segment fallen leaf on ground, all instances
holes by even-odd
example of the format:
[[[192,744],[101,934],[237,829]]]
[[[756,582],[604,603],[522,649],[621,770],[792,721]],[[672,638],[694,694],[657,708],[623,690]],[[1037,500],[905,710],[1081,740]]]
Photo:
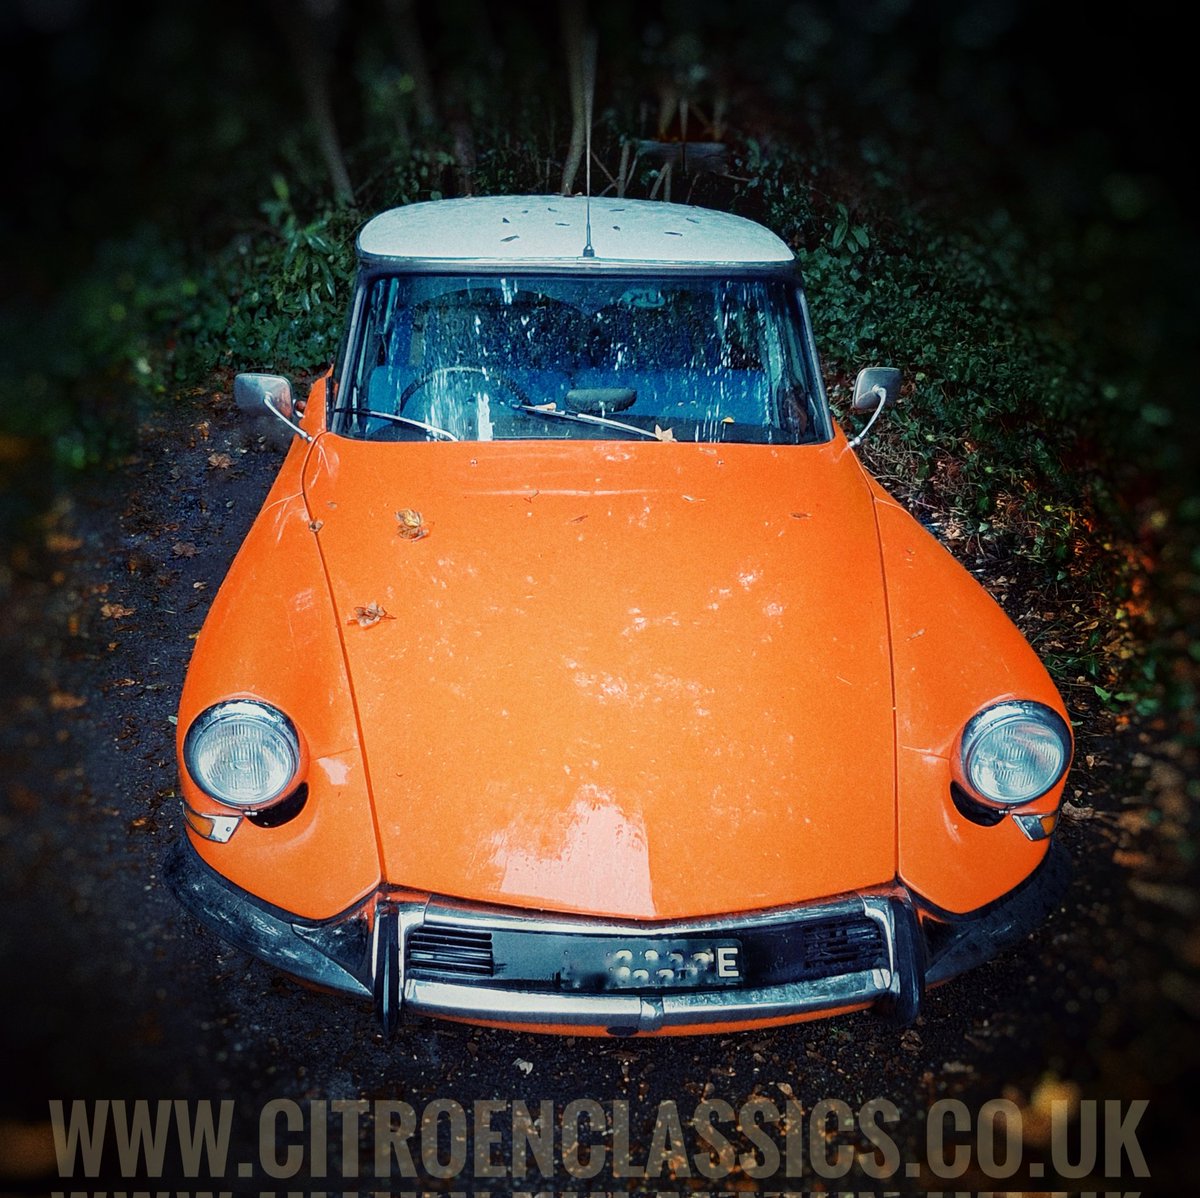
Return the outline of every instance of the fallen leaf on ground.
[[[227,469],[233,465],[231,455],[224,453],[211,453],[207,459],[209,466],[215,469]]]
[[[49,701],[51,709],[57,711],[76,709],[86,704],[86,698],[69,693],[56,691],[50,694]]]
[[[0,1121],[0,1160],[5,1161],[6,1173],[11,1178],[36,1180],[49,1175],[55,1167],[56,1151],[51,1125],[47,1123],[26,1123],[6,1118]]]
[[[1135,878],[1129,882],[1129,888],[1139,899],[1169,908],[1189,918],[1194,917],[1200,904],[1200,900],[1191,890],[1184,886],[1149,882]]]
[[[119,603],[111,602],[106,602],[101,605],[100,611],[103,617],[116,620],[126,618],[135,614],[136,609]]]
[[[1113,862],[1119,866],[1136,869],[1146,865],[1150,859],[1145,853],[1122,850],[1116,850],[1113,854]]]
[[[46,548],[52,552],[68,552],[80,548],[82,544],[82,539],[61,533],[51,533],[46,536],[45,541]]]
[[[194,543],[178,541],[174,543],[172,547],[173,556],[189,558],[193,557],[199,552],[197,547]]]

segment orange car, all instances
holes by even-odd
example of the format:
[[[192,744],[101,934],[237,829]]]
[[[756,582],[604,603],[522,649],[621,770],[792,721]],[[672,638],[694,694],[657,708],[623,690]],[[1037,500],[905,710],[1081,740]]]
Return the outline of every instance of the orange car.
[[[389,1033],[404,1012],[546,1031],[623,1035],[761,1026],[872,1006],[911,1020],[925,990],[1019,940],[1059,901],[1066,869],[1051,840],[1072,745],[1061,698],[1028,644],[968,573],[867,474],[829,413],[794,254],[766,228],[729,214],[657,202],[503,196],[416,204],[371,219],[358,236],[360,268],[341,353],[300,409],[282,377],[239,375],[238,403],[267,406],[295,432],[289,453],[199,635],[178,715],[186,838],[169,871],[182,902],[219,934],[301,979],[373,1000]],[[898,371],[872,367],[859,374],[853,407],[877,415],[898,393]]]

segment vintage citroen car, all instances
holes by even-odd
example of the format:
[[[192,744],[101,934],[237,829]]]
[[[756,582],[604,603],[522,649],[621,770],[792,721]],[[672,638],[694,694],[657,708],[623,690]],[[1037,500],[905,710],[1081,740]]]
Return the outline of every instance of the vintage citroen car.
[[[1023,938],[1060,899],[1066,866],[1051,840],[1073,742],[1059,694],[1028,644],[971,576],[865,472],[827,405],[795,256],[771,231],[732,214],[664,203],[549,197],[496,197],[413,204],[372,218],[357,238],[360,266],[341,352],[301,405],[280,376],[239,375],[238,403],[271,411],[294,431],[283,466],[216,599],[195,648],[177,718],[186,835],[168,871],[181,901],[216,933],[301,979],[373,1001],[389,1033],[405,1012],[536,1030],[623,1035],[755,1027],[873,1006],[910,1021],[926,990]],[[872,366],[859,375],[852,406],[873,419],[899,392],[899,371]]]

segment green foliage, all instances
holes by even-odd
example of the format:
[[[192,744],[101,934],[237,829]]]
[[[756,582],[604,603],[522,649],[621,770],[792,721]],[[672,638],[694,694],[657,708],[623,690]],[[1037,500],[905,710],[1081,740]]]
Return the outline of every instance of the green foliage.
[[[296,212],[286,181],[278,174],[273,181],[273,195],[261,204],[268,228],[255,236],[240,235],[212,264],[207,278],[216,306],[185,321],[185,330],[192,335],[197,360],[188,364],[201,370],[217,365],[241,368],[251,363],[281,369],[309,369],[331,361],[342,324],[354,263],[352,242],[359,217],[355,209],[328,206],[306,220]]]
[[[1038,561],[1068,553],[1073,532],[1072,512],[1103,501],[1104,482],[1075,473],[1064,464],[1076,456],[1080,437],[1098,432],[1089,417],[1102,404],[1101,385],[1076,330],[1063,323],[1054,279],[1063,269],[1002,211],[952,223],[939,219],[896,190],[890,178],[866,168],[855,177],[855,206],[817,189],[811,161],[777,146],[768,157],[751,143],[739,167],[746,181],[738,203],[790,237],[802,264],[816,331],[835,405],[847,395],[853,375],[866,364],[887,363],[901,367],[906,381],[904,402],[875,433],[868,452],[903,466],[910,489],[930,482],[946,460],[954,460],[953,485],[941,497],[977,531],[994,533],[997,498],[1015,492],[1034,510],[1041,504],[1036,540],[1019,546]]]
[[[353,262],[353,234],[361,218],[353,209],[326,206],[309,218],[298,215],[284,179],[275,177],[272,195],[261,204],[262,224],[238,234],[214,254],[199,256],[158,226],[142,225],[126,236],[101,242],[91,263],[57,299],[31,319],[6,318],[0,337],[9,369],[3,381],[3,428],[10,436],[47,443],[57,463],[77,469],[123,452],[147,406],[183,388],[200,385],[216,367],[309,371],[332,361],[343,320]]]

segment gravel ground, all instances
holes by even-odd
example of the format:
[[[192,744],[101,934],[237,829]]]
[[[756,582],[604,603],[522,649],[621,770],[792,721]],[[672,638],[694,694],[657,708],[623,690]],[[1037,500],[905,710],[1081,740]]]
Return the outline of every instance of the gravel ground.
[[[559,1166],[552,1177],[431,1176],[392,1184],[410,1189],[580,1190],[683,1189],[850,1190],[1039,1189],[1049,1182],[1046,1122],[1055,1099],[1089,1119],[1088,1099],[1150,1102],[1135,1131],[1153,1176],[1137,1179],[1127,1157],[1119,1178],[1095,1172],[1057,1188],[1165,1192],[1186,1170],[1184,1085],[1195,1066],[1200,941],[1185,849],[1195,766],[1164,731],[1125,724],[1104,710],[1086,686],[1067,691],[1079,722],[1077,760],[1060,835],[1075,862],[1075,881],[1062,908],[1020,948],[931,993],[917,1025],[903,1032],[867,1013],[734,1036],[629,1041],[538,1037],[411,1019],[386,1046],[367,1007],[305,990],[209,935],[178,907],[159,879],[163,862],[180,829],[171,723],[189,652],[210,601],[272,478],[281,454],[217,395],[190,395],[143,426],[138,451],[118,469],[88,478],[44,518],[37,543],[12,552],[3,581],[0,856],[6,914],[0,934],[0,1059],[7,1082],[0,1107],[0,1192],[31,1193],[120,1185],[121,1163],[109,1151],[99,1179],[59,1180],[47,1119],[49,1099],[234,1099],[228,1166],[187,1179],[170,1151],[162,1172],[175,1186],[236,1192],[382,1190],[388,1183],[352,1178],[340,1118],[330,1113],[326,1173],[307,1134],[284,1137],[309,1145],[294,1177],[271,1177],[260,1157],[260,1109],[271,1099],[294,1099],[315,1126],[327,1100],[402,1100],[419,1112],[435,1099],[508,1104],[592,1100],[629,1112],[629,1161],[644,1164],[652,1147],[668,1162],[646,1180],[619,1166],[619,1134],[596,1178],[582,1178]],[[668,1135],[672,1108],[686,1121],[702,1099],[726,1100],[735,1109],[757,1096],[806,1119],[819,1099],[841,1100],[855,1113],[872,1098],[893,1103],[900,1175],[878,1182],[854,1169],[840,1180],[813,1166],[804,1140],[804,1167],[757,1179],[736,1168],[717,1180],[700,1177],[694,1136],[677,1152]],[[975,1122],[984,1101],[1005,1099],[1021,1112],[1020,1171],[999,1184],[975,1163],[963,1176],[943,1181],[930,1168],[926,1114],[940,1098],[963,1098]],[[1001,588],[1006,606],[1036,643],[1040,622],[1058,619],[1064,604],[1028,583]],[[372,1173],[374,1134],[386,1121],[372,1104],[358,1125],[364,1174]],[[870,1149],[858,1131],[835,1134],[833,1118],[817,1146]],[[453,1162],[459,1128],[444,1117],[439,1159]],[[495,1159],[508,1160],[511,1105],[502,1108]],[[284,1141],[268,1135],[267,1169]]]

